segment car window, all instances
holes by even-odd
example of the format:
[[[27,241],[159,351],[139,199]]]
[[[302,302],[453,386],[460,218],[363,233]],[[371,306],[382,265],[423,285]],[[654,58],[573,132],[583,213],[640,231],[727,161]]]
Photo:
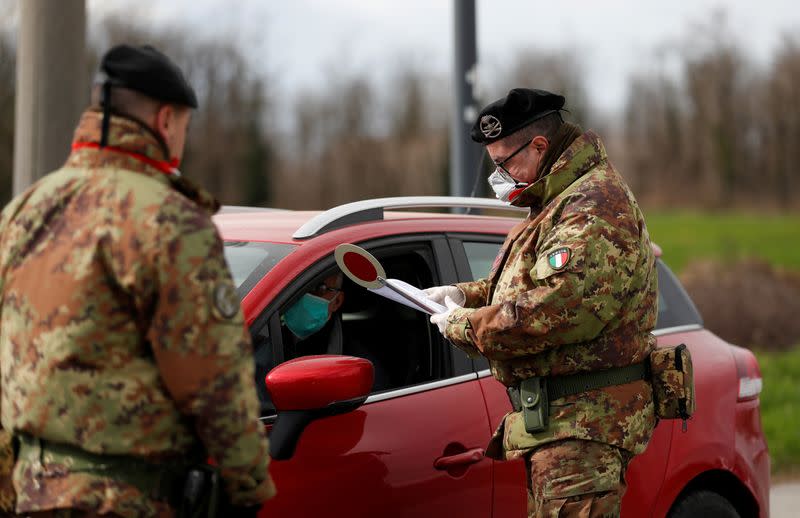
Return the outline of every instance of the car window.
[[[658,280],[658,313],[656,329],[663,329],[673,327],[698,324],[702,326],[702,318],[690,298],[674,275],[659,258],[657,262]]]
[[[426,314],[397,303],[354,285],[342,308],[343,354],[367,358],[373,363],[375,370],[374,392],[396,389],[434,380],[439,377],[441,358],[441,348],[438,332],[434,333]],[[432,255],[429,250],[422,248],[399,251],[388,249],[372,251],[384,268],[388,278],[398,279],[420,288],[425,288],[434,284],[432,270]]]
[[[462,263],[460,269],[463,280],[475,280],[486,278],[489,274],[493,263],[502,245],[498,237],[495,236],[491,241],[469,241],[467,237],[462,240],[452,240],[455,247],[454,253],[456,262]],[[473,368],[478,371],[484,370],[489,368],[488,361],[483,357],[472,359]],[[463,260],[459,261],[459,248],[463,248],[464,255],[466,259],[466,267]],[[470,271],[464,272],[465,267]],[[461,246],[457,246],[459,242]]]
[[[490,274],[491,267],[499,251],[500,243],[474,242],[463,242],[464,248],[472,275],[472,280],[481,279],[486,277]]]
[[[297,247],[295,245],[259,242],[235,241],[225,241],[224,246],[224,253],[234,281],[238,289],[241,298],[277,263]]]

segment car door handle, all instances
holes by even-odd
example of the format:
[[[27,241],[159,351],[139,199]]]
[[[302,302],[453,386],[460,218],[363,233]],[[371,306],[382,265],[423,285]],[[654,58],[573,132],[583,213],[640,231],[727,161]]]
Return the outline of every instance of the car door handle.
[[[458,454],[440,457],[434,461],[434,468],[438,470],[449,470],[456,467],[465,466],[477,463],[484,458],[485,450],[482,448],[475,448]]]

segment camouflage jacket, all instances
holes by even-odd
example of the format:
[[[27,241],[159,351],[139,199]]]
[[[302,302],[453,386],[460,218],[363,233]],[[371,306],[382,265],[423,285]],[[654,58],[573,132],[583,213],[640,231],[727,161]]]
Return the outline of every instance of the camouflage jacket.
[[[448,339],[472,355],[483,354],[489,361],[492,374],[508,387],[531,376],[557,376],[624,366],[645,361],[656,342],[651,333],[657,317],[657,279],[653,254],[642,214],[626,183],[609,162],[603,144],[593,132],[585,132],[554,163],[550,173],[528,187],[513,203],[532,208],[528,217],[510,231],[486,279],[458,285],[466,295],[465,308],[453,311],[445,332]],[[549,429],[534,435],[526,433],[521,413],[509,413],[495,439],[504,434],[503,446],[508,459],[541,444],[562,438],[577,438],[605,442],[636,453],[643,451],[655,426],[651,384],[644,380],[565,397],[551,402]]]
[[[258,417],[251,343],[218,234],[210,218],[219,206],[212,197],[168,170],[159,140],[139,124],[121,117],[112,117],[107,149],[98,150],[102,114],[86,111],[75,133],[73,150],[64,167],[43,178],[7,206],[0,217],[1,328],[0,363],[2,370],[2,426],[6,430],[102,455],[120,455],[167,465],[191,458],[213,457],[221,469],[226,489],[235,503],[246,504],[263,501],[275,492],[268,471],[268,443]],[[40,459],[19,458],[14,475],[19,512],[71,507],[130,516],[153,516],[166,510],[132,486],[96,472],[69,458],[54,459],[46,454]]]

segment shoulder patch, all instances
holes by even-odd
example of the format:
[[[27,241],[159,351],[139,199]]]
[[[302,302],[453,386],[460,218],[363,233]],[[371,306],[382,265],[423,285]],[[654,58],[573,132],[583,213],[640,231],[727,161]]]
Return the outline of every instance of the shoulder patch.
[[[560,270],[564,268],[569,262],[571,258],[571,252],[570,248],[566,247],[562,247],[548,254],[548,265],[555,270]]]
[[[231,319],[239,312],[240,304],[235,288],[229,282],[220,282],[213,288],[212,299],[212,304],[221,317],[225,319]]]

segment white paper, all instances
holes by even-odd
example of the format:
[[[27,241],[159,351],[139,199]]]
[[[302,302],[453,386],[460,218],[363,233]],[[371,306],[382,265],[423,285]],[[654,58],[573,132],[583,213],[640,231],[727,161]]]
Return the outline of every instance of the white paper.
[[[384,286],[379,288],[368,290],[372,292],[417,310],[422,311],[428,314],[434,314],[444,312],[447,308],[429,298],[425,292],[403,281],[396,279],[386,279],[386,283],[393,287]],[[393,290],[392,287],[409,297],[407,298]]]

